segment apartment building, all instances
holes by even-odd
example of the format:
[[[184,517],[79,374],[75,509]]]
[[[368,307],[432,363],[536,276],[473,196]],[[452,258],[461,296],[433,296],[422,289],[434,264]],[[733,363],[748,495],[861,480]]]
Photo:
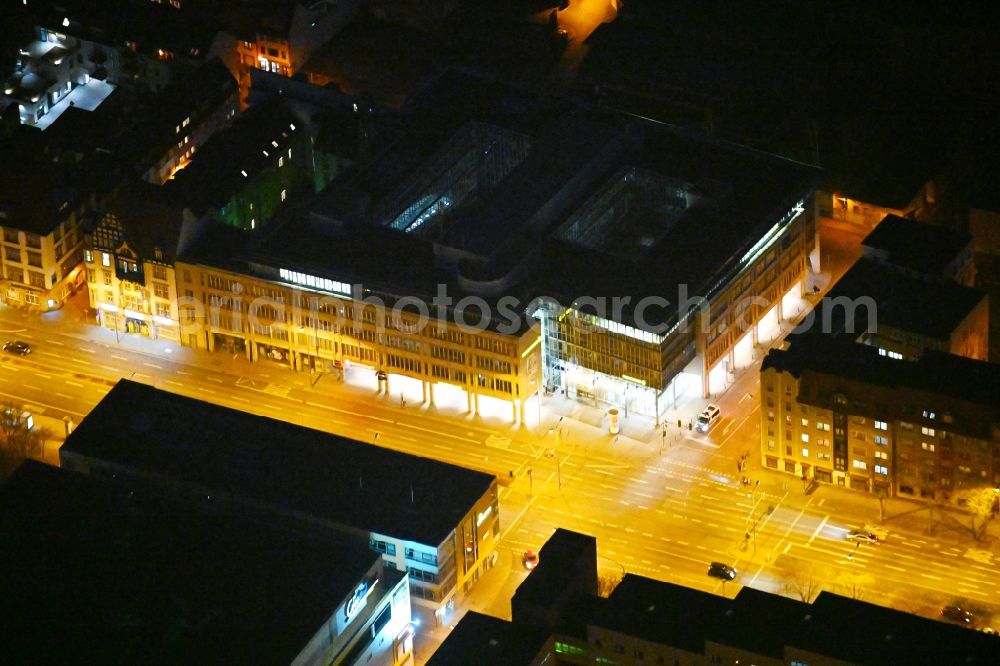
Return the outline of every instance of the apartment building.
[[[196,151],[204,145],[212,135],[234,119],[239,109],[239,94],[236,82],[220,59],[214,58],[196,69],[182,81],[175,82],[161,92],[148,112],[147,121],[139,125],[134,139],[143,146],[141,157],[136,161],[135,170],[144,180],[152,184],[161,185],[174,176],[176,172],[189,165]]]
[[[60,466],[96,477],[111,478],[219,511],[318,536],[350,534],[367,540],[372,550],[381,554],[387,567],[408,574],[411,597],[441,618],[472,589],[482,573],[494,565],[499,529],[498,486],[495,476],[211,404],[122,379],[70,435],[60,450]]]
[[[1000,394],[1000,370],[993,364],[929,350],[916,361],[901,361],[880,355],[877,349],[843,339],[796,335],[787,350],[772,350],[764,360],[761,372],[761,464],[802,478],[890,496],[915,497],[963,506],[977,489],[1000,486],[1000,408],[995,397]]]
[[[245,106],[250,85],[250,70],[259,69],[290,77],[297,73],[313,52],[332,38],[340,28],[350,20],[355,10],[353,3],[340,3],[330,0],[282,0],[278,2],[251,4],[236,8],[234,17],[225,28],[236,37],[236,74],[242,93],[242,100]]]
[[[194,153],[189,154],[186,168],[174,172],[174,177],[163,185],[166,195],[176,206],[187,209],[194,217],[209,219],[250,231],[267,224],[281,205],[299,188],[311,191],[312,165],[311,142],[302,122],[280,99],[251,108],[234,119],[229,126],[216,133]]]
[[[329,664],[395,666],[413,663],[411,612],[406,573],[387,568],[362,538],[345,536],[314,538],[288,529],[164,499],[134,484],[102,480],[27,460],[0,489],[0,531],[6,545],[0,558],[7,565],[0,579],[6,621],[0,629],[7,661],[27,663],[137,663],[151,661],[206,664],[271,663],[325,666]],[[57,627],[62,640],[52,640],[52,627]]]

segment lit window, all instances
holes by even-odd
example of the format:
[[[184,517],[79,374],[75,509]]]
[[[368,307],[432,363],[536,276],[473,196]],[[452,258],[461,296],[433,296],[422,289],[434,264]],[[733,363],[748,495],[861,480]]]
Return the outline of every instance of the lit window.
[[[874,457],[878,459],[887,460],[888,458],[888,453],[885,451],[880,451],[876,450],[874,453]]]
[[[883,421],[876,420],[875,423],[875,429],[880,430],[887,430],[887,422]]]
[[[802,447],[801,452],[802,457],[809,457],[809,451],[807,448],[803,448]]]
[[[932,443],[926,442],[922,442],[921,445],[923,450],[931,452],[935,452],[935,445]]]
[[[829,423],[821,422],[817,422],[816,425],[817,430],[829,432],[831,427]]]
[[[280,193],[280,199],[283,203],[286,199],[287,192],[284,188]]]
[[[175,126],[175,133],[179,133],[181,128],[180,125],[176,125],[178,126]]]
[[[290,147],[287,152],[288,158],[291,159],[292,155],[292,151]]]
[[[860,470],[867,470],[867,462],[855,459],[853,462],[853,467]]]
[[[85,260],[85,262],[89,263],[93,263],[94,260],[92,251],[88,250],[85,250],[84,254]]]
[[[279,168],[284,166],[284,158],[283,156],[279,156],[278,164]]]
[[[889,358],[896,360],[902,360],[903,358],[902,354],[898,352],[893,352],[891,350],[888,354]]]
[[[887,475],[888,471],[887,467],[883,465],[875,465],[874,470],[876,474]]]
[[[251,229],[254,229],[255,227],[255,218],[252,218],[250,221]]]
[[[934,437],[936,433],[935,429],[925,427],[921,427],[921,431],[923,435]]]
[[[887,445],[888,443],[888,438],[887,438],[883,436],[875,436],[874,440],[876,444],[881,445]]]
[[[801,426],[804,427],[808,427],[809,423],[808,419],[802,418],[800,422]]]
[[[804,442],[808,442],[809,440],[809,435],[805,433],[802,433],[801,436],[801,440]]]
[[[111,258],[109,254],[107,253],[102,253],[102,265],[106,267],[110,267],[111,265]]]

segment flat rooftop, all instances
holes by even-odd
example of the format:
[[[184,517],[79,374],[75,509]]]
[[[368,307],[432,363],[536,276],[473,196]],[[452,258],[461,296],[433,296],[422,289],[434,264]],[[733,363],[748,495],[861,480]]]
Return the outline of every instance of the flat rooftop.
[[[862,241],[863,246],[889,253],[888,262],[914,271],[931,274],[940,274],[971,242],[971,236],[967,233],[959,233],[940,227],[893,215],[887,215]]]
[[[925,280],[866,259],[860,259],[845,273],[824,298],[824,302],[833,303],[840,299],[859,306],[854,308],[856,318],[852,331],[847,331],[845,307],[830,307],[832,328],[830,332],[851,334],[856,338],[866,331],[870,322],[869,308],[864,306],[862,299],[871,299],[875,304],[874,314],[878,325],[923,335],[939,340],[949,340],[952,333],[986,296],[984,292],[945,280]]]
[[[633,574],[627,574],[604,603],[599,604],[588,624],[624,634],[681,648],[694,653],[703,653],[705,634],[731,603],[727,598],[671,583],[661,582]]]
[[[225,515],[200,513],[188,508],[160,503],[125,489],[122,485],[28,461],[0,488],[0,563],[0,605],[4,618],[0,631],[6,663],[75,663],[84,664],[189,663],[193,664],[290,663],[378,560],[363,538],[310,539],[300,534]]]
[[[967,628],[840,596],[823,591],[811,605],[809,614],[785,639],[788,645],[824,655],[847,663],[864,664],[959,664],[975,666],[996,664],[1000,655],[1000,638]]]
[[[470,610],[453,629],[427,662],[427,666],[466,666],[471,663],[483,666],[527,666],[534,663],[550,638],[547,632],[475,612]]]
[[[494,476],[421,457],[405,454],[343,437],[199,401],[122,379],[68,437],[60,452],[130,468],[141,474],[160,477],[250,500],[281,511],[303,514],[333,525],[374,532],[433,546],[439,545],[495,482]]]

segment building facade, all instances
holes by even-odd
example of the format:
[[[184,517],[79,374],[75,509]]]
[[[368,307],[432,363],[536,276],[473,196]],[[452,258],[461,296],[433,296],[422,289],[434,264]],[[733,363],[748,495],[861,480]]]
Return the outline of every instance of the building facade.
[[[963,506],[976,490],[1000,485],[1000,415],[996,402],[988,397],[1000,377],[992,365],[931,351],[917,362],[890,359],[863,345],[827,346],[793,342],[789,350],[773,350],[765,360],[761,374],[761,461],[764,466],[794,475],[809,483],[814,480],[887,496],[911,497]]]
[[[212,511],[223,511],[319,537],[351,535],[367,540],[371,550],[381,554],[387,568],[407,575],[412,599],[431,610],[439,620],[473,589],[480,576],[494,565],[499,529],[498,483],[495,476],[171,394],[123,379],[71,434],[59,452],[63,469],[140,485],[165,497],[194,502]],[[141,456],[129,425],[135,419],[159,425],[144,436]],[[242,445],[234,448],[212,429],[221,428]],[[176,468],[179,456],[192,463],[193,467]],[[272,461],[266,465],[244,465],[250,459]],[[198,464],[190,458],[192,450],[198,450]]]
[[[185,258],[177,263],[179,294],[184,302],[181,311],[182,344],[196,348],[245,354],[250,361],[266,359],[287,363],[292,368],[344,378],[346,373],[373,373],[379,378],[379,388],[389,394],[399,377],[419,381],[422,401],[435,402],[436,392],[460,390],[470,412],[479,413],[481,398],[496,398],[512,405],[514,418],[523,418],[524,402],[541,382],[541,353],[537,328],[529,328],[517,336],[465,326],[448,319],[420,320],[419,316],[395,308],[396,298],[357,290],[350,284],[287,269],[257,265],[245,271],[228,270]]]
[[[90,306],[96,317],[97,324],[114,331],[116,336],[133,334],[180,343],[174,256],[180,239],[182,215],[179,211],[131,196],[123,196],[115,200],[89,236],[84,258]]]

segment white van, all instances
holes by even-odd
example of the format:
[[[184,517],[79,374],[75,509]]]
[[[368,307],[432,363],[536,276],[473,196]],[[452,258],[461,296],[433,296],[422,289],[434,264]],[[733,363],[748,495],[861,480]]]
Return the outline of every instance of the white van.
[[[705,434],[719,418],[721,414],[721,410],[719,406],[714,404],[709,404],[696,418],[694,424],[695,429]]]

